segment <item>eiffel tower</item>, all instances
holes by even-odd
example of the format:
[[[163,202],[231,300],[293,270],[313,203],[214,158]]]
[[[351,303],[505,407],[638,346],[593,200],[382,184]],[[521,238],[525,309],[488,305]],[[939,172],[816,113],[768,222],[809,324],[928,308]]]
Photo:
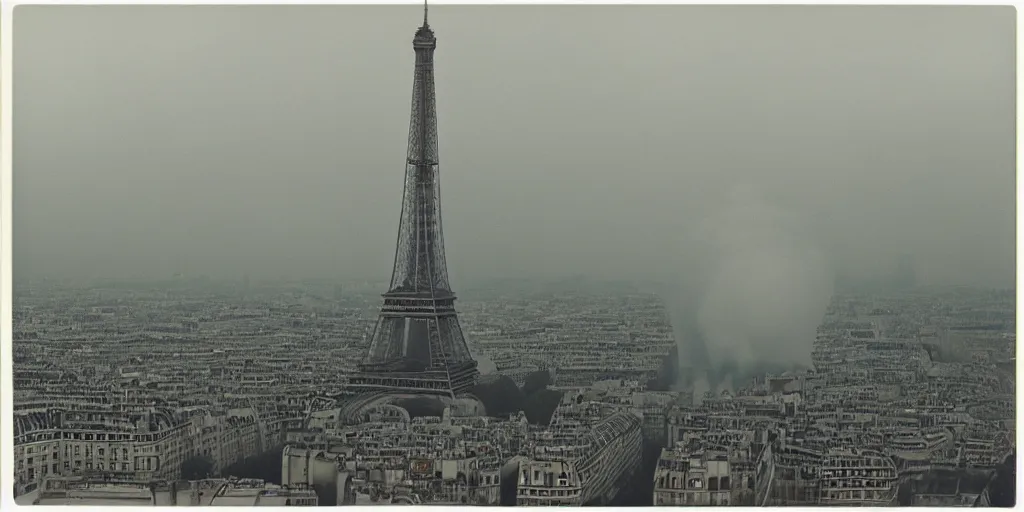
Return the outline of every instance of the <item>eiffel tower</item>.
[[[449,283],[442,232],[433,57],[437,41],[427,21],[427,10],[424,4],[424,22],[414,36],[415,67],[405,180],[398,237],[392,277],[371,340],[370,347],[358,372],[349,379],[349,390],[359,392],[425,393],[454,397],[467,391],[475,385],[479,372],[465,341],[454,306],[455,296]]]

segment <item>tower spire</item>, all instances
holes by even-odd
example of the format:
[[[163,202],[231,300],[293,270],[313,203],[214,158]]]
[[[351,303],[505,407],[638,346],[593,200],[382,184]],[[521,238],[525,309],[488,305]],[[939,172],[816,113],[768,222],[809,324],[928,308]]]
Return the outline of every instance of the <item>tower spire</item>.
[[[453,397],[472,389],[480,373],[463,336],[454,305],[455,297],[449,282],[442,230],[433,55],[436,48],[436,37],[427,24],[427,0],[424,4],[424,25],[417,30],[412,42],[415,60],[408,142],[403,195],[392,278],[370,341],[370,346],[358,373],[349,379],[353,390],[391,391],[448,395]]]

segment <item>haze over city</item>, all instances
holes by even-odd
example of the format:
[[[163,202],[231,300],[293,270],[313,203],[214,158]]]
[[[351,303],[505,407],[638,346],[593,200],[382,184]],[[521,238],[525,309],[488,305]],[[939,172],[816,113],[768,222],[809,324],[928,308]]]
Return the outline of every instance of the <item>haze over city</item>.
[[[728,274],[728,289],[777,285],[752,275],[781,275],[797,268],[788,293],[837,270],[867,275],[892,271],[899,256],[912,254],[921,283],[1009,286],[1014,280],[1014,21],[997,9],[939,8],[453,6],[432,6],[432,24],[440,32],[436,70],[446,244],[455,286],[485,277],[582,275],[665,280],[694,275]],[[409,24],[421,16],[419,6],[215,7],[20,8],[15,68],[14,253],[17,276],[166,277],[176,272],[217,277],[387,277],[393,252],[408,123]]]
[[[456,288],[482,278],[581,275],[660,280],[672,291],[677,328],[707,337],[711,359],[807,361],[810,336],[826,307],[836,273],[875,278],[893,272],[899,257],[912,257],[919,283],[1011,286],[1015,279],[1013,18],[982,9],[650,7],[513,7],[435,6],[434,25],[440,32],[437,66],[441,168],[448,259]],[[166,278],[175,273],[221,277],[387,277],[394,248],[408,111],[408,22],[419,15],[414,6],[219,9],[147,8],[27,10],[17,32],[14,238],[17,275]]]

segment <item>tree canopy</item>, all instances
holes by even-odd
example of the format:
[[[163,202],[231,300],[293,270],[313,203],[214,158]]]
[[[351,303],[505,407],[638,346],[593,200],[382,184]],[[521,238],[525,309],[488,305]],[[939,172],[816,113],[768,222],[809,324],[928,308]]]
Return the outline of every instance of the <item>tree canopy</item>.
[[[542,389],[526,397],[523,409],[528,421],[533,424],[541,425],[545,425],[549,424],[554,413],[562,398],[563,392],[554,390]]]
[[[551,377],[548,370],[540,370],[530,373],[526,378],[522,389],[524,396],[529,396],[539,391],[546,389],[551,383]]]
[[[494,417],[506,417],[521,411],[526,397],[511,378],[503,375],[492,380],[479,383],[472,392],[483,404],[487,414]]]
[[[188,480],[200,480],[212,476],[214,467],[214,462],[210,457],[203,455],[195,455],[185,460],[181,465],[181,478]]]
[[[267,451],[260,455],[247,458],[230,465],[223,469],[222,474],[225,476],[233,476],[241,478],[247,478],[260,479],[271,483],[280,484],[282,469],[283,447],[280,446]]]
[[[1015,492],[1016,488],[1015,469],[1015,450],[1004,461],[1001,465],[997,467],[995,475],[990,485],[990,497],[991,505],[995,507],[1013,507],[1015,504]]]
[[[395,402],[396,405],[404,409],[409,413],[410,419],[418,417],[441,417],[445,408],[444,403],[435,398],[423,396],[425,397],[419,397],[403,399]]]

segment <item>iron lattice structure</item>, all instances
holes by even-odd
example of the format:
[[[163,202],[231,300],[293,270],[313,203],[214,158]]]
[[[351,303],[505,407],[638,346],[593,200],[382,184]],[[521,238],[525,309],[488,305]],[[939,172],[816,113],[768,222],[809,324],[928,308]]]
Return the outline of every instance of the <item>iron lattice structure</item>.
[[[438,148],[433,61],[436,39],[424,15],[424,25],[419,28],[414,38],[415,68],[406,170],[401,215],[392,276],[371,340],[369,351],[349,385],[356,390],[440,394],[453,396],[469,390],[476,383],[478,375],[477,365],[466,344],[454,306],[455,296],[450,287],[445,256],[441,216]]]

